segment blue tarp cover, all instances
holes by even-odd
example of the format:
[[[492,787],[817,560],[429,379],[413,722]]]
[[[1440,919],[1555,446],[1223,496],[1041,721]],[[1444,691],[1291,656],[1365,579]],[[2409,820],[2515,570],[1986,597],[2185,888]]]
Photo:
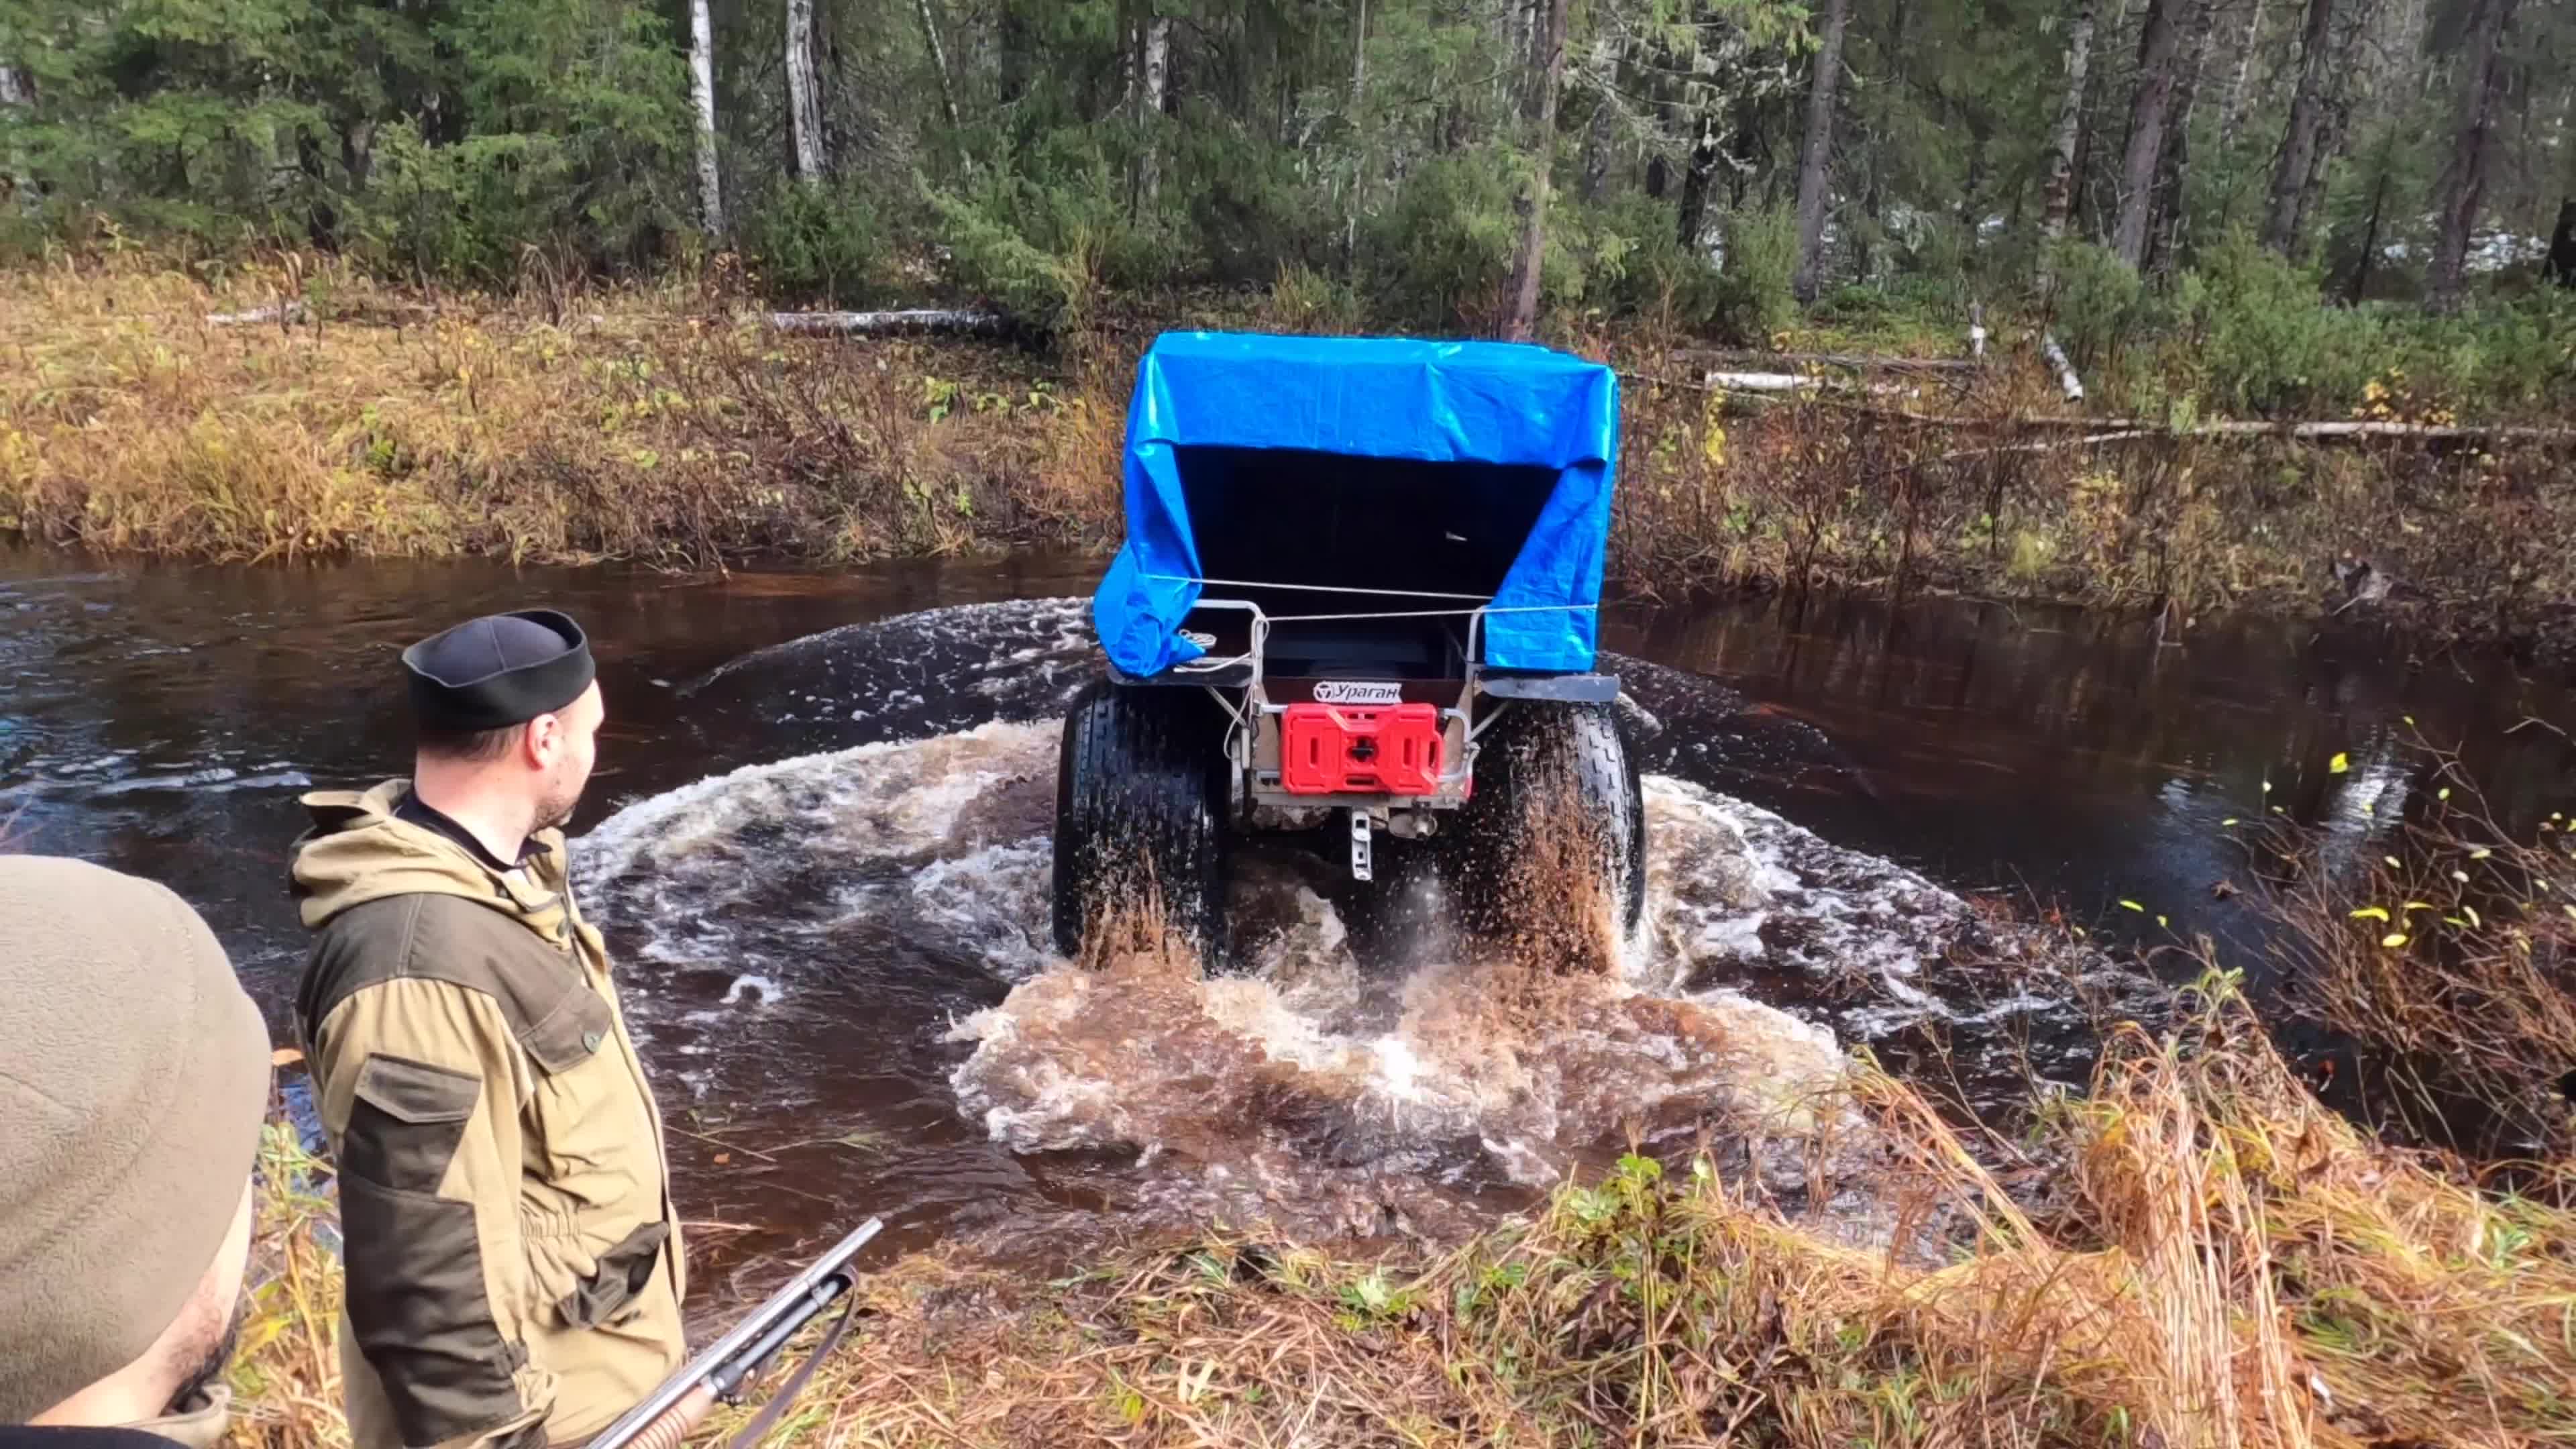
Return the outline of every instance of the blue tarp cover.
[[[1435,462],[1535,466],[1557,470],[1558,481],[1494,600],[1495,608],[1538,610],[1488,615],[1483,662],[1497,668],[1571,672],[1593,667],[1597,620],[1589,607],[1599,598],[1612,498],[1618,404],[1616,374],[1603,365],[1532,345],[1186,332],[1160,336],[1141,361],[1129,412],[1123,465],[1127,538],[1094,596],[1094,623],[1113,664],[1131,677],[1157,674],[1202,652],[1174,632],[1201,594],[1201,569],[1174,449],[1193,446],[1292,450]],[[1385,608],[1415,607],[1391,598]]]

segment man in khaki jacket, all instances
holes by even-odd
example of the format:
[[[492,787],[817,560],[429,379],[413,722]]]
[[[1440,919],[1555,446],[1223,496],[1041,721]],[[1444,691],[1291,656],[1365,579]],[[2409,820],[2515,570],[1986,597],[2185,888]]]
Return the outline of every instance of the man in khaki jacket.
[[[604,1428],[681,1364],[684,1258],[668,1190],[660,1119],[620,1010],[604,944],[571,898],[562,830],[591,772],[603,707],[586,639],[568,616],[543,610],[471,620],[404,652],[419,737],[414,775],[366,790],[305,796],[314,827],[298,844],[291,873],[303,920],[317,937],[296,1005],[324,1123],[337,1159],[347,1274],[342,1353],[350,1424],[357,1449],[575,1444]]]

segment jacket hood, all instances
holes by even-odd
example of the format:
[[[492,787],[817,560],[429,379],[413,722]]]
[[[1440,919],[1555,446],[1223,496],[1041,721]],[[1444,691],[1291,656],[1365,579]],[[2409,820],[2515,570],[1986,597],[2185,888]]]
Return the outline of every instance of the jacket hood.
[[[561,838],[551,830],[535,837],[551,849],[526,869],[505,874],[493,871],[453,841],[393,814],[409,791],[409,780],[397,777],[365,791],[318,791],[299,798],[312,817],[313,826],[296,844],[290,875],[304,926],[315,930],[345,911],[374,900],[411,894],[442,894],[466,898],[515,916],[535,917],[561,908]]]

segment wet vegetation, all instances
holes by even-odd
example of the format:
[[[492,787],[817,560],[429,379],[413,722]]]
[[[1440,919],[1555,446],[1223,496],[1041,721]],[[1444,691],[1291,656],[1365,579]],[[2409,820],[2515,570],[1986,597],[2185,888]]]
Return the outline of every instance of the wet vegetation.
[[[2107,1019],[2089,1091],[2039,1093],[2007,1123],[1974,1124],[1863,1060],[1814,1104],[1818,1158],[1861,1151],[1877,1162],[1869,1204],[1779,1198],[1715,1143],[1630,1156],[1458,1246],[1364,1253],[1245,1226],[1136,1244],[1049,1281],[937,1251],[887,1264],[867,1282],[869,1317],[771,1442],[784,1445],[1250,1444],[2319,1445],[2576,1444],[2576,1110],[2560,1072],[2576,990],[2576,862],[2560,820],[2519,841],[2490,827],[2466,786],[2437,784],[2378,863],[2335,859],[2332,840],[2251,802],[2242,821],[2254,899],[2313,1014],[2387,1090],[2328,1105],[2318,1053],[2284,1054],[2218,946],[2189,945],[2200,976],[2147,1021]],[[279,1135],[270,1148],[255,1316],[240,1375],[254,1443],[336,1443],[321,1305],[332,1296],[313,1163]],[[2069,935],[2014,970],[2086,950]],[[2464,1103],[2504,1132],[2461,1133]]]
[[[114,551],[229,559],[480,553],[526,560],[637,559],[687,568],[776,556],[818,562],[1045,547],[1102,551],[1119,537],[1117,457],[1132,361],[1156,326],[1179,320],[1294,330],[1350,326],[1312,277],[1288,275],[1266,292],[1177,296],[1039,345],[778,336],[728,268],[647,286],[533,288],[509,297],[387,288],[340,264],[291,255],[272,268],[228,269],[221,287],[140,258],[73,261],[0,279],[0,533]],[[1609,568],[1627,593],[1815,585],[1923,587],[2194,612],[2251,605],[2301,610],[2347,602],[2329,568],[2346,553],[2369,559],[2387,597],[2361,601],[2356,618],[2400,610],[2447,634],[2564,644],[2576,631],[2576,488],[2565,441],[2535,434],[2307,440],[2202,432],[2204,398],[2271,392],[2269,350],[2214,347],[2219,332],[2261,324],[2212,302],[2202,324],[2107,345],[2096,381],[2150,411],[2101,440],[2054,424],[2053,382],[2026,325],[1999,316],[1991,366],[1933,377],[1772,362],[1826,385],[1797,395],[1747,394],[1706,383],[1707,360],[1666,309],[1614,324],[1567,319],[1560,344],[1619,363],[1628,376],[1621,507]],[[2556,425],[2576,397],[2566,319],[2534,301],[2529,365],[2431,339],[2456,319],[2420,320],[2418,349],[2324,347],[2342,372],[2303,372],[2298,404],[2355,420],[2453,425],[2463,418]],[[1796,351],[1950,345],[1919,323],[1832,310],[1780,339]],[[304,298],[302,321],[215,328],[205,317],[284,295]]]

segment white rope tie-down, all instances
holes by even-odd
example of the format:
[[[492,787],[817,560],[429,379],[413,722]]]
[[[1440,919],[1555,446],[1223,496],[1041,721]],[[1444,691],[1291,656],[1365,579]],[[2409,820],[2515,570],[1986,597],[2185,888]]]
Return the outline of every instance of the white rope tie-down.
[[[1339,613],[1262,616],[1272,623],[1325,622],[1444,617],[1468,617],[1481,612],[1488,615],[1545,612],[1597,612],[1599,604],[1567,605],[1493,606],[1490,596],[1422,590],[1371,588],[1261,582],[1166,575],[1144,575],[1148,581],[1178,582],[1207,587],[1251,588],[1279,591],[1458,600],[1476,603],[1477,608],[1343,612]]]

